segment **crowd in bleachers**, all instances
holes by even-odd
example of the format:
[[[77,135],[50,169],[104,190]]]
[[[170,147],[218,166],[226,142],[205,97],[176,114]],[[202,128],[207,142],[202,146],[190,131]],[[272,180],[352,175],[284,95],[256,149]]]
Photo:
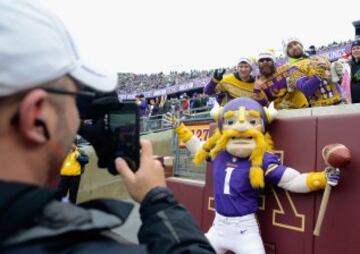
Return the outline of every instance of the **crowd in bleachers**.
[[[346,42],[334,43],[317,48],[314,45],[305,50],[298,38],[290,40],[284,48],[285,57],[281,54],[276,55],[274,50],[266,50],[259,54],[256,60],[247,59],[247,63],[250,68],[248,79],[240,73],[240,67],[241,61],[235,66],[224,69],[218,77],[215,73],[221,69],[201,71],[193,70],[189,72],[177,72],[150,74],[119,73],[119,92],[131,95],[124,98],[119,97],[120,100],[135,100],[139,106],[143,124],[143,131],[148,131],[147,127],[158,129],[164,127],[158,119],[162,119],[165,114],[170,112],[187,119],[201,115],[208,114],[216,100],[221,105],[233,97],[248,96],[255,99],[264,106],[268,106],[271,101],[275,101],[275,108],[280,109],[300,108],[318,106],[334,105],[351,102],[350,98],[346,98],[341,81],[341,70],[335,69],[339,79],[334,83],[326,73],[332,73],[330,60],[335,60],[343,56],[346,48],[352,49],[353,43]],[[295,81],[286,79],[286,84],[284,88],[278,72],[293,65],[306,78],[301,78],[291,74]],[[289,48],[290,42],[301,46],[301,53],[297,58],[298,64],[292,63]],[[269,74],[261,63],[262,58],[267,59],[265,63],[271,60],[274,67]],[[308,90],[304,89],[305,81],[310,83],[314,90],[311,95]],[[231,88],[231,82],[244,82]],[[287,90],[289,96],[281,95],[283,89]],[[260,82],[275,82],[265,86]],[[326,54],[326,52],[337,52],[337,55]],[[301,94],[291,92],[295,89],[299,90]],[[251,91],[246,90],[248,86],[254,87]],[[323,73],[321,68],[328,70]],[[236,81],[231,81],[233,75]],[[296,81],[300,79],[303,85]],[[266,89],[274,89],[270,92]],[[261,57],[261,53],[266,55]]]
[[[349,44],[353,41],[349,40],[348,41],[336,42],[331,43],[327,45],[320,46],[317,50],[319,51],[331,49],[335,47],[342,46],[348,44]]]
[[[190,82],[194,80],[205,78],[210,76],[211,72],[210,70],[203,71],[193,70],[189,72],[171,72],[168,75],[161,72],[156,74],[145,74],[123,73],[118,73],[119,83],[119,89],[124,93],[135,92],[140,93],[146,91],[156,89],[160,89],[179,84]]]
[[[124,94],[129,93],[134,93],[134,92],[139,94],[146,91],[160,89],[172,86],[191,82],[205,78],[210,78],[214,70],[192,70],[189,72],[178,72],[174,71],[167,74],[162,73],[164,72],[149,74],[121,73],[118,73],[118,83],[119,91]],[[317,48],[312,46],[305,52],[312,53],[319,52],[342,46],[351,42],[351,40],[347,41],[341,42],[334,42]],[[286,61],[284,56],[281,54],[275,59],[280,65]],[[227,67],[227,72],[231,72],[235,70],[237,66]]]

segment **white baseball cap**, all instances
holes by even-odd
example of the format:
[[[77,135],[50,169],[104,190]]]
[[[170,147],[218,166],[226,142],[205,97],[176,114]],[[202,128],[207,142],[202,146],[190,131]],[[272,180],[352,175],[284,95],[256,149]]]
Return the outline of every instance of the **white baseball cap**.
[[[67,75],[96,90],[106,92],[114,91],[117,81],[117,74],[108,75],[97,71],[85,64],[80,57],[74,43],[65,27],[59,18],[35,0],[0,0],[0,97],[10,95],[56,79],[61,77]]]

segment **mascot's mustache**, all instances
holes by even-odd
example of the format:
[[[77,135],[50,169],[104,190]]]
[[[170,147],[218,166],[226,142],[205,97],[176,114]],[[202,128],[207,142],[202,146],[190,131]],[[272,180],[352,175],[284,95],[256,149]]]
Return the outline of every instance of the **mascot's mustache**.
[[[252,129],[244,131],[230,130],[223,130],[223,132],[221,136],[213,148],[210,153],[212,159],[215,159],[216,156],[220,151],[225,150],[226,146],[228,142],[231,138],[254,138],[256,144],[256,148],[255,150],[259,152],[257,153],[263,154],[266,148],[266,143],[264,134],[260,131],[255,129]]]
[[[262,139],[264,139],[264,134],[260,131],[255,129],[251,129],[251,130],[242,131],[232,130],[224,130],[221,138],[223,138],[227,140],[234,138],[245,138],[249,139],[254,138],[256,142]]]

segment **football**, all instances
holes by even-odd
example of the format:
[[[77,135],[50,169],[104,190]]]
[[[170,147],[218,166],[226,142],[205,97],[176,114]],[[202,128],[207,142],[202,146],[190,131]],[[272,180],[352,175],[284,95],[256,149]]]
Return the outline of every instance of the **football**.
[[[329,144],[331,145],[326,145],[322,150],[322,156],[324,160],[326,165],[336,168],[342,168],[349,164],[351,160],[351,153],[350,151],[345,145],[341,144]]]

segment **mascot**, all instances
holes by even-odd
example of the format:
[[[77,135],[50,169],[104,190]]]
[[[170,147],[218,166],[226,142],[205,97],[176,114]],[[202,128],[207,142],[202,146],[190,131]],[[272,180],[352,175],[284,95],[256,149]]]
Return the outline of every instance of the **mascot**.
[[[229,250],[239,254],[256,254],[265,253],[255,213],[258,208],[258,201],[259,189],[264,187],[266,182],[293,192],[305,193],[322,189],[331,181],[333,185],[337,184],[339,177],[339,171],[331,171],[301,173],[294,169],[280,164],[280,158],[273,152],[273,143],[270,135],[267,131],[269,125],[273,120],[277,112],[270,104],[269,109],[260,105],[257,101],[246,97],[241,97],[230,101],[223,108],[219,108],[214,117],[218,124],[218,127],[206,143],[200,141],[188,128],[173,117],[172,122],[179,137],[186,145],[187,149],[194,154],[194,163],[199,164],[206,160],[211,161],[213,169],[213,187],[216,213],[213,225],[206,234],[207,237],[217,253],[224,253]]]

